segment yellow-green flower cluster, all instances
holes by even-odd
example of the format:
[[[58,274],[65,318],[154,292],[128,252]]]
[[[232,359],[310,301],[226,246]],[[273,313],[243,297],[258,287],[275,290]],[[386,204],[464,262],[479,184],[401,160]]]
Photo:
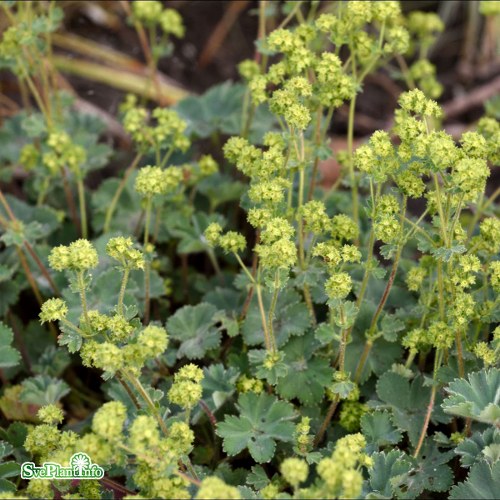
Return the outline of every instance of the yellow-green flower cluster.
[[[114,342],[122,342],[128,339],[132,334],[135,328],[129,323],[125,317],[119,314],[117,314],[108,318],[106,322],[106,326],[110,333],[110,339]],[[98,323],[100,327],[101,320],[96,317],[94,323]]]
[[[81,167],[86,161],[86,154],[85,149],[81,146],[73,143],[70,136],[66,132],[60,131],[50,133],[46,142],[50,150],[42,155],[42,161],[43,164],[51,175],[57,175],[63,168],[67,167],[78,176],[81,176]]]
[[[335,242],[330,241],[328,242],[321,242],[315,245],[311,255],[321,257],[330,269],[334,269],[342,262],[342,257],[339,249]]]
[[[317,82],[314,89],[314,94],[323,106],[337,108],[341,106],[343,102],[347,101],[353,98],[356,93],[356,87],[354,79],[345,73],[343,69],[341,59],[335,54],[324,51],[313,66],[317,77]]]
[[[462,192],[470,198],[475,198],[480,193],[484,192],[486,181],[490,174],[490,169],[488,168],[486,160],[477,158],[462,158],[456,165],[451,175],[453,184]]]
[[[94,415],[92,422],[92,431],[96,434],[108,440],[113,440],[117,439],[121,436],[127,415],[126,408],[123,403],[116,401],[112,401],[104,404],[100,407]]]
[[[220,499],[231,499],[238,500],[242,498],[240,492],[236,487],[227,485],[224,481],[215,476],[213,477],[208,477],[202,480],[195,498],[199,500]]]
[[[251,392],[258,394],[262,392],[264,388],[262,380],[254,378],[250,378],[243,374],[238,380],[236,385],[238,392],[242,393]]]
[[[150,450],[158,445],[160,441],[160,434],[157,422],[154,417],[147,415],[138,415],[131,425],[129,431],[128,445],[133,452],[138,455],[145,455]]]
[[[292,457],[284,459],[280,466],[280,471],[283,477],[293,488],[297,488],[299,484],[305,482],[307,478],[309,473],[309,469],[308,465],[306,461],[299,458]]]
[[[168,397],[171,402],[189,410],[195,406],[201,398],[202,394],[202,387],[200,382],[203,378],[203,372],[200,368],[193,364],[188,364],[181,368],[174,376],[174,382],[168,393]]]
[[[444,30],[444,23],[436,13],[430,12],[426,12],[414,11],[409,14],[407,24],[410,33],[418,37],[419,41],[423,48],[425,50],[433,44],[438,34]]]
[[[39,317],[42,324],[46,322],[63,320],[66,317],[68,310],[67,304],[64,300],[56,298],[46,300],[41,307],[41,311]]]
[[[230,138],[224,145],[223,150],[225,158],[230,162],[236,165],[237,169],[246,175],[252,177],[258,169],[258,165],[261,161],[262,157],[262,151],[258,148],[252,145],[244,138],[235,136]]]
[[[306,228],[315,235],[319,235],[327,233],[331,228],[331,223],[330,219],[326,213],[326,208],[323,202],[318,200],[311,200],[300,207],[299,213],[298,215],[303,218]]]
[[[364,404],[357,401],[350,401],[348,400],[343,402],[339,417],[339,422],[341,426],[345,428],[349,432],[357,432],[360,428],[360,421],[362,417],[368,410],[368,406]]]
[[[124,363],[123,352],[118,346],[110,342],[106,342],[98,343],[92,340],[86,342],[82,347],[80,353],[84,366],[93,366],[107,372],[113,374],[117,371],[123,368]]]
[[[409,350],[414,353],[426,351],[433,345],[433,336],[431,336],[435,334],[435,330],[431,333],[429,329],[417,328],[409,331],[405,336],[402,341],[402,345]]]
[[[145,197],[162,194],[174,191],[183,182],[183,173],[181,167],[170,167],[164,170],[159,167],[153,166],[147,166],[140,169],[135,181],[135,190]]]
[[[86,480],[84,481],[80,481],[78,487],[78,493],[80,496],[82,498],[90,500],[98,500],[102,498],[102,493],[99,480]]]
[[[145,262],[143,253],[138,250],[133,248],[134,243],[131,237],[116,237],[109,240],[106,247],[106,251],[108,255],[119,262],[123,268],[132,269],[143,269]]]
[[[349,274],[344,272],[338,272],[340,273],[335,273],[330,276],[325,283],[325,289],[327,296],[331,299],[344,299],[350,292],[352,288],[352,280]]]
[[[485,16],[496,16],[500,15],[500,3],[498,0],[492,1],[481,0],[480,3],[479,10],[480,8],[480,13]]]
[[[290,268],[294,266],[297,260],[297,251],[293,237],[295,232],[293,228],[287,220],[283,218],[278,217],[269,219],[266,224],[261,234],[261,238],[262,244],[256,245],[255,250],[261,259],[261,263],[264,268],[276,269],[281,268]]]
[[[384,214],[377,218],[374,224],[374,229],[375,237],[383,242],[387,244],[396,243],[401,233],[400,223],[393,215]]]
[[[495,261],[490,263],[489,267],[490,281],[491,286],[495,292],[499,293],[500,291],[500,261]]]
[[[477,130],[487,141],[487,159],[494,165],[500,165],[500,148],[497,146],[500,142],[500,123],[492,117],[484,117],[479,120]]]
[[[190,140],[185,134],[187,123],[181,119],[177,112],[173,110],[165,108],[155,108],[151,114],[151,118],[146,108],[139,106],[136,95],[127,95],[125,102],[121,105],[120,110],[124,113],[123,120],[123,126],[126,132],[129,133],[134,141],[141,150],[146,150],[151,147],[158,151],[166,147],[170,153],[176,150],[185,151],[190,147]]]
[[[48,479],[31,479],[26,489],[26,492],[29,496],[29,498],[36,498],[51,499],[55,497],[55,493],[52,487],[52,481]],[[6,498],[11,498],[12,496]]]
[[[138,1],[133,1],[132,8],[134,17],[146,25],[151,27],[158,24],[166,36],[171,34],[178,38],[183,38],[185,31],[181,15],[176,10],[167,8],[165,9],[160,1],[152,0],[142,0]]]
[[[254,60],[250,59],[246,59],[238,64],[238,72],[245,80],[249,81],[260,74],[260,68],[258,63]]]
[[[162,11],[162,5],[160,1],[152,0],[147,0],[143,1],[134,1],[132,5],[134,14],[136,18],[143,22],[148,23],[153,23],[157,21],[158,17]]]
[[[424,194],[426,186],[420,176],[411,171],[408,169],[396,175],[395,180],[397,185],[402,193],[408,197],[418,199]]]
[[[401,108],[407,113],[411,113],[425,117],[430,117],[439,118],[442,114],[442,110],[436,102],[430,99],[428,99],[422,91],[418,89],[414,89],[404,93],[400,97],[398,102]]]
[[[314,493],[323,498],[359,498],[362,489],[363,481],[363,476],[359,466],[370,466],[372,461],[363,451],[366,444],[365,438],[361,434],[357,433],[346,436],[338,440],[331,457],[324,458],[317,464],[317,472],[323,484],[312,488],[319,490]]]
[[[386,181],[388,176],[395,173],[398,169],[399,165],[393,145],[387,132],[380,130],[374,133],[371,137],[369,143],[361,146],[355,151],[354,161],[357,168],[372,177],[377,182],[381,183]]]
[[[423,91],[425,95],[433,99],[438,99],[443,92],[443,86],[436,78],[436,66],[426,59],[421,59],[410,65],[410,74],[419,89]]]
[[[310,417],[302,417],[300,422],[295,427],[294,437],[296,445],[294,449],[299,453],[303,455],[307,454],[311,447],[312,443],[312,437],[310,434]]]
[[[222,232],[222,226],[218,223],[210,223],[207,227],[204,232],[204,236],[209,246],[213,247],[217,246]]]
[[[496,365],[500,359],[500,352],[492,348],[485,342],[478,342],[474,348],[474,354],[483,361],[485,367]]]
[[[450,297],[450,302],[447,311],[449,317],[455,328],[459,327],[461,328],[466,326],[470,321],[474,315],[475,311],[475,302],[473,297],[471,294],[459,291]]]
[[[406,283],[410,291],[418,291],[422,285],[424,280],[427,275],[427,270],[422,267],[412,267],[408,272],[406,276]]]
[[[437,321],[431,323],[428,328],[428,334],[431,344],[437,349],[450,349],[454,343],[455,337],[454,330],[448,326],[445,322],[441,321]]]
[[[160,13],[158,20],[159,25],[164,33],[167,35],[172,35],[178,38],[183,38],[185,34],[185,29],[181,15],[174,9],[166,8]]]
[[[60,437],[60,433],[55,425],[47,424],[42,424],[29,428],[27,436],[23,447],[30,453],[39,457],[44,457],[56,448],[59,443]]]
[[[246,245],[246,241],[244,236],[237,232],[233,231],[229,231],[219,237],[218,241],[218,245],[227,253],[237,253],[241,252],[245,249]]]
[[[156,120],[156,126],[151,129],[151,134],[155,144],[161,146],[166,143],[175,149],[185,151],[190,147],[190,142],[185,133],[188,124],[182,119],[180,117],[176,111],[166,108],[155,108],[152,113],[152,117]]]
[[[152,359],[159,356],[167,349],[168,343],[168,338],[167,331],[161,327],[153,325],[149,325],[138,333],[137,343],[140,348],[143,355],[146,359],[150,358]]]
[[[91,242],[85,239],[79,239],[67,246],[63,245],[53,248],[48,258],[50,267],[56,271],[71,270],[79,272],[86,271],[97,267],[98,263],[98,254]]]
[[[49,404],[40,408],[37,413],[37,417],[45,424],[59,424],[63,422],[64,416],[62,409],[57,406],[53,404]]]
[[[341,255],[343,262],[348,263],[356,263],[360,262],[361,258],[361,253],[357,247],[353,245],[343,245],[341,249]]]
[[[200,172],[203,177],[206,177],[214,174],[218,172],[219,168],[218,164],[215,160],[211,155],[202,155],[198,161]]]
[[[274,91],[269,101],[269,105],[271,112],[277,115],[281,115],[292,130],[305,130],[311,120],[311,114],[308,107],[303,102],[305,97],[308,97],[312,92],[310,87],[302,86],[294,86],[290,84],[285,88]],[[301,78],[301,81],[309,83],[305,79]]]
[[[284,200],[284,190],[290,187],[290,183],[287,179],[279,178],[268,180],[252,184],[248,192],[248,195],[251,201],[255,203],[261,203],[265,205],[272,206],[276,205]]]
[[[19,164],[23,166],[27,171],[31,171],[35,168],[38,163],[40,159],[40,155],[39,151],[35,145],[29,143],[22,147],[19,156]]]
[[[500,249],[500,220],[495,217],[490,217],[484,219],[480,224],[480,241],[477,242],[479,247],[483,250],[485,250],[492,254],[498,253]]]
[[[348,216],[344,214],[338,214],[333,217],[331,221],[331,234],[334,239],[339,242],[346,241],[351,241],[356,239],[359,235],[359,228],[353,219]]]
[[[458,266],[455,266],[450,276],[450,280],[458,289],[462,290],[471,286],[475,283],[475,273],[480,272],[481,266],[479,259],[474,255],[461,255],[458,259]]]
[[[250,224],[255,228],[263,228],[269,221],[272,217],[272,213],[271,210],[264,208],[254,208],[249,209],[247,215],[247,219]]]

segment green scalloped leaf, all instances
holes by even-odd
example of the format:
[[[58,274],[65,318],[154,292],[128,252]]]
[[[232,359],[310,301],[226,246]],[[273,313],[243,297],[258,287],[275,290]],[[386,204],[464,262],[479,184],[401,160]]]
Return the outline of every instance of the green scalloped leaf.
[[[38,376],[25,379],[22,384],[23,389],[20,395],[21,401],[25,403],[34,404],[42,406],[50,404],[54,404],[70,392],[69,386],[62,380],[57,379],[44,375],[38,375]]]
[[[16,366],[20,361],[20,355],[19,351],[12,346],[13,337],[13,333],[11,329],[6,325],[2,322],[0,322],[0,368],[6,368]]]
[[[304,334],[310,325],[310,317],[306,304],[301,301],[299,294],[291,290],[285,290],[279,293],[273,323],[273,327],[278,347],[284,346],[291,336],[299,336]],[[264,343],[264,334],[261,316],[257,300],[256,294],[254,294],[246,317],[242,327],[242,334],[247,345],[252,346],[260,345]],[[271,294],[264,291],[263,296],[264,307],[267,312],[270,306],[271,298]]]
[[[397,373],[390,371],[383,374],[379,379],[376,386],[377,394],[380,399],[391,407],[393,417],[393,421],[397,427],[407,432],[411,442],[415,447],[418,441],[430,398],[431,388],[424,385],[424,380],[422,376],[418,376],[411,381]],[[439,394],[435,396],[437,401],[432,416],[432,422],[447,423],[451,419],[445,415],[440,411],[438,405],[441,397]]]
[[[213,316],[216,316],[217,310],[215,306],[207,303],[201,303],[195,306],[185,306],[177,311],[167,322],[167,330],[172,338],[182,341],[177,353],[177,358],[186,357],[189,359],[201,359],[208,350],[216,348],[220,345],[221,337],[221,333],[214,327],[218,320]]]
[[[292,442],[295,427],[291,421],[296,416],[292,405],[266,393],[257,394],[253,393],[246,393],[239,396],[238,404],[239,416],[226,416],[224,422],[220,422],[217,427],[217,434],[223,438],[223,448],[228,455],[233,456],[248,448],[253,459],[259,463],[269,462],[274,456],[277,441],[286,442]]]
[[[313,354],[318,347],[310,335],[306,336],[298,337],[291,339],[283,349],[285,354],[284,361],[288,368],[286,375],[278,380],[276,388],[280,396],[289,400],[297,398],[305,405],[312,405],[317,404],[323,399],[325,388],[331,384],[333,372],[328,359],[317,357],[313,357]]]
[[[374,453],[371,457],[373,461],[373,465],[369,472],[369,483],[371,490],[370,498],[394,498],[394,492],[393,484],[399,484],[405,476],[409,473],[412,468],[411,459],[404,452],[397,450],[393,450],[388,453],[382,452]],[[374,492],[377,496],[373,496]]]
[[[361,419],[361,430],[367,441],[368,449],[373,448],[378,449],[390,445],[394,445],[400,442],[402,438],[402,435],[400,431],[396,429],[391,419],[390,413],[386,411],[374,411],[376,412],[364,414]]]
[[[478,372],[472,373],[468,375],[468,380],[462,379],[456,379],[450,383],[446,390],[450,395],[444,401],[442,405],[443,410],[447,413],[477,420],[481,422],[497,426],[500,425],[500,370],[496,368],[492,368],[488,370],[484,369]]]
[[[472,466],[466,481],[452,487],[449,497],[450,500],[455,500],[498,499],[500,490],[500,460],[491,465],[485,461],[481,461]]]
[[[459,455],[462,467],[469,467],[486,457],[489,457],[491,451],[500,447],[500,430],[496,428],[490,428],[482,433],[476,432],[470,437],[461,442],[455,449],[455,453]],[[490,460],[491,462],[495,460]]]

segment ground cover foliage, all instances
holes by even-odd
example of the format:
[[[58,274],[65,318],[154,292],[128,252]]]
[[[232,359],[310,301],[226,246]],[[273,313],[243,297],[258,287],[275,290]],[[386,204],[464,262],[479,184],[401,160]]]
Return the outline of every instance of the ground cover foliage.
[[[119,121],[134,146],[130,164],[111,176],[105,166],[120,151],[100,139],[107,125],[101,119],[75,110],[75,97],[59,88],[51,41],[64,15],[57,2],[7,2],[1,6],[8,22],[0,43],[0,65],[15,75],[24,97],[25,109],[4,120],[0,133],[0,316],[1,418],[0,437],[0,498],[434,498],[496,498],[500,489],[500,337],[498,292],[500,288],[500,228],[495,201],[499,190],[487,194],[488,178],[499,163],[500,127],[494,107],[456,140],[442,128],[443,111],[437,101],[443,91],[427,53],[444,26],[437,14],[414,11],[403,16],[399,2],[260,2],[256,59],[240,62],[241,83],[226,82],[171,106],[153,105],[144,98],[164,90],[155,75],[159,59],[171,55],[173,40],[185,36],[179,12],[155,0],[125,3],[128,20],[146,49],[148,88],[127,96],[119,108]],[[393,77],[408,87],[399,97],[391,128],[377,131],[355,147],[356,103],[368,75],[396,60],[401,70]],[[22,462],[68,464],[73,454],[83,452],[106,471],[103,480],[20,479]],[[327,135],[334,110],[347,105],[346,151],[331,151]],[[320,163],[335,154],[342,171],[333,185],[320,184]],[[481,16],[499,16],[499,2],[480,2]],[[281,23],[266,33],[266,15],[282,8]]]

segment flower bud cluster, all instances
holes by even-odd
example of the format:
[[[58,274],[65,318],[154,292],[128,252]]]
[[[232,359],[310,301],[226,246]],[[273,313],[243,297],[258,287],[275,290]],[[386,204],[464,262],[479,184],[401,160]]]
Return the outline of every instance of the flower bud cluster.
[[[218,498],[232,500],[238,500],[242,498],[240,492],[236,487],[228,485],[220,478],[214,476],[205,478],[201,483],[195,497],[198,500],[205,500]]]
[[[150,148],[157,150],[167,148],[171,151],[179,150],[184,152],[188,149],[191,143],[186,134],[187,123],[181,118],[176,111],[164,108],[155,108],[150,114],[147,109],[138,105],[137,97],[134,95],[127,95],[126,99],[120,108],[123,114],[123,126],[125,130],[132,138],[140,150],[146,151]]]
[[[67,246],[61,245],[52,249],[48,259],[50,267],[57,271],[70,270],[78,272],[87,271],[98,266],[98,254],[91,242],[85,239],[79,239]]]
[[[48,136],[47,143],[49,150],[42,155],[42,163],[48,171],[50,175],[54,176],[58,174],[66,167],[70,169],[73,173],[79,177],[81,176],[81,167],[87,160],[85,149],[81,146],[73,143],[72,138],[65,132],[64,131],[53,132]]]
[[[298,214],[304,221],[307,230],[311,232],[315,235],[320,235],[325,234],[331,230],[331,221],[326,212],[326,208],[323,202],[318,200],[312,200],[302,205]]]
[[[310,451],[312,444],[312,437],[310,434],[310,417],[302,417],[300,422],[296,425],[294,435],[295,443],[294,452],[295,450],[298,454],[305,455]]]
[[[355,165],[360,171],[364,172],[373,178],[377,182],[381,183],[386,181],[389,175],[395,174],[399,168],[399,163],[396,156],[396,152],[393,146],[388,133],[384,131],[380,130],[374,133],[370,139],[369,143],[361,146],[356,150],[354,159]]]
[[[155,166],[147,166],[140,169],[135,180],[135,190],[145,197],[149,197],[173,192],[183,183],[183,173],[182,168],[174,166],[165,169]]]
[[[171,402],[178,405],[187,410],[193,408],[201,398],[202,394],[202,389],[201,382],[204,377],[203,372],[200,368],[193,364],[188,364],[181,368],[174,376],[174,382],[168,393],[168,397]]]
[[[484,117],[479,120],[477,131],[486,139],[487,155],[488,160],[493,165],[500,165],[500,148],[497,146],[500,142],[500,122],[490,117]]]
[[[64,320],[68,312],[68,308],[66,303],[63,299],[53,298],[44,302],[41,308],[41,312],[39,316],[42,324],[46,322],[55,321],[59,321]]]
[[[142,0],[138,1],[134,1],[132,5],[133,14],[135,18],[149,27],[159,25],[165,35],[172,35],[178,38],[183,38],[185,33],[185,28],[183,24],[182,18],[176,10],[168,8],[163,8],[161,1],[151,0]]]
[[[350,401],[348,400],[343,402],[339,417],[339,424],[349,432],[357,432],[360,428],[360,422],[362,417],[368,410],[368,406],[364,404],[357,401]]]
[[[262,392],[264,388],[263,381],[259,379],[254,378],[250,378],[243,374],[238,380],[236,385],[238,392],[242,393],[251,392],[258,394]]]
[[[263,268],[274,269],[284,268],[288,269],[294,266],[297,261],[297,251],[294,239],[295,230],[286,219],[279,217],[268,219],[263,229],[261,235],[261,244],[256,245],[255,252],[259,255]]]
[[[322,481],[321,485],[316,487],[320,491],[314,491],[319,497],[328,498],[358,498],[361,494],[363,483],[363,475],[360,469],[363,465],[368,467],[372,465],[372,460],[363,451],[366,445],[366,441],[362,434],[358,433],[356,434],[350,434],[338,440],[331,456],[322,459],[317,466],[317,472]]]
[[[283,477],[293,488],[297,488],[299,484],[305,482],[307,478],[309,473],[309,469],[308,465],[306,461],[299,458],[292,457],[284,459],[280,466],[280,471]]]
[[[40,408],[37,413],[37,417],[45,424],[59,424],[63,422],[64,416],[63,411],[57,406],[53,404],[49,404]]]
[[[412,267],[408,272],[406,276],[406,283],[408,287],[408,290],[416,292],[419,291],[427,274],[427,270],[422,267]]]
[[[109,240],[106,246],[106,253],[111,257],[120,263],[123,268],[130,269],[144,269],[145,262],[143,253],[138,250],[133,248],[133,240],[129,237],[116,237]]]

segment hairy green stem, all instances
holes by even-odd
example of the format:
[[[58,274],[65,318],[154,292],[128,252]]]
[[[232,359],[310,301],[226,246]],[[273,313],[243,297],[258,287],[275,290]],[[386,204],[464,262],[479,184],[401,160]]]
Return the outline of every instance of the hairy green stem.
[[[88,234],[87,215],[86,210],[85,191],[83,181],[83,179],[78,175],[77,184],[79,203],[80,217],[82,238],[87,238]]]
[[[270,336],[268,330],[266,315],[263,302],[262,296],[262,292],[260,283],[256,283],[255,288],[257,294],[257,298],[259,307],[264,334],[265,345],[268,352],[274,352],[271,341],[270,340]]]
[[[123,316],[123,307],[124,297],[128,280],[130,271],[129,267],[125,267],[123,271],[123,275],[119,294],[117,307],[117,311],[120,316]]]
[[[149,323],[150,309],[150,266],[149,259],[146,259],[144,273],[145,302],[143,324],[147,325]],[[144,231],[144,247],[145,251],[149,253],[148,250],[149,235],[151,215],[152,198],[148,195],[146,202],[145,228]]]
[[[79,271],[77,274],[77,280],[81,303],[84,317],[86,325],[89,325],[88,311],[86,295],[84,277],[83,271]]]
[[[276,343],[274,335],[273,323],[275,310],[278,298],[279,292],[279,287],[278,289],[279,281],[279,275],[277,270],[275,273],[274,289],[270,307],[268,314],[268,327],[269,335],[271,342],[272,351],[276,351]]]

